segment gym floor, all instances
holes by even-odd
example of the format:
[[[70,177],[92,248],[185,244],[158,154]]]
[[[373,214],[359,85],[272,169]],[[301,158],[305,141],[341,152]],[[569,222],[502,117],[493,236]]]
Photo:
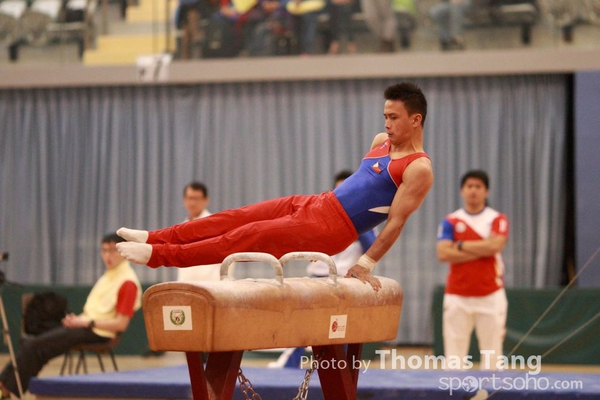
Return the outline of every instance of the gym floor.
[[[175,352],[166,352],[161,355],[141,356],[117,356],[117,363],[121,371],[181,365],[186,363],[185,354]],[[583,374],[600,374],[600,365],[551,365],[542,363],[542,372],[559,372]],[[270,351],[246,352],[241,366],[266,367],[269,362],[275,361],[279,353]],[[395,348],[397,356],[403,356],[406,360],[410,357],[423,357],[433,354],[431,347],[419,347],[403,346]],[[56,357],[40,373],[41,377],[55,376],[59,375],[63,360],[63,357]],[[97,361],[94,356],[87,356],[88,373],[99,373],[100,369]],[[382,364],[379,359],[373,360],[371,365],[388,369],[393,369],[390,357]],[[3,366],[10,360],[9,354],[0,354],[0,362]],[[111,370],[110,360],[105,355],[104,362],[106,369]],[[36,398],[32,395],[26,394],[23,400],[32,400]],[[473,368],[478,369],[477,364]]]

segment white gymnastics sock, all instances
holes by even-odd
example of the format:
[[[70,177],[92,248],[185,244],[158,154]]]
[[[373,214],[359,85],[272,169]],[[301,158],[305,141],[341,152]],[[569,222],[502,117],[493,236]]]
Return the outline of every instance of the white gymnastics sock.
[[[118,250],[121,255],[128,260],[136,264],[146,265],[150,259],[152,252],[152,245],[144,243],[128,242],[122,242],[116,244]]]
[[[123,227],[118,229],[116,233],[121,237],[128,241],[132,242],[141,243],[146,243],[149,235],[147,230],[137,230]]]

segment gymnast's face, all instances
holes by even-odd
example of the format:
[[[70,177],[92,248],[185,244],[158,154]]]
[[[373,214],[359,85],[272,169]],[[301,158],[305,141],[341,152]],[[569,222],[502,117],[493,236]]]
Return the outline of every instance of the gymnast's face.
[[[399,100],[386,100],[384,107],[385,128],[388,137],[393,145],[396,145],[412,139],[414,133],[417,128],[420,127],[421,115],[417,114],[410,115],[405,107],[403,102]]]

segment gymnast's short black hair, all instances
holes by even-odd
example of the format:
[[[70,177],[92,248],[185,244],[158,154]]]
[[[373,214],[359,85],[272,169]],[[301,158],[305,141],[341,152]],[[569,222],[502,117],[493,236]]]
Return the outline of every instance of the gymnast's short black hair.
[[[420,87],[415,84],[407,82],[403,82],[391,86],[386,89],[384,93],[384,98],[387,100],[397,100],[402,101],[409,115],[417,114],[421,114],[422,118],[421,122],[421,126],[423,126],[427,115],[427,101]]]

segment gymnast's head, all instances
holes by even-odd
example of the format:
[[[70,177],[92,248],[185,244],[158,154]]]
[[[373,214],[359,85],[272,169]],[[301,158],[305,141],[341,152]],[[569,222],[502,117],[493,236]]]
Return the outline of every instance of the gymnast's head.
[[[410,116],[420,114],[421,118],[420,124],[423,126],[427,115],[427,101],[420,87],[412,83],[407,82],[404,82],[390,86],[384,91],[384,99],[391,101],[401,101]]]

